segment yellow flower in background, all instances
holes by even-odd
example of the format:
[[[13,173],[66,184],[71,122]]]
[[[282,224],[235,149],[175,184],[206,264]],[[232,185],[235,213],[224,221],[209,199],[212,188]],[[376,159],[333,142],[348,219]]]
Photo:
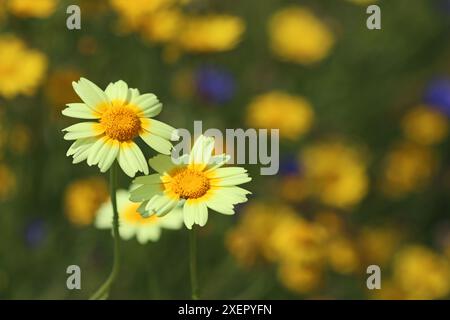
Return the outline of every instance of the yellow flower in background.
[[[311,105],[305,98],[288,94],[280,91],[273,91],[268,93],[255,97],[247,108],[247,123],[249,127],[279,129],[280,137],[288,139],[295,140],[309,131],[312,125],[314,117],[314,113]]]
[[[430,180],[436,169],[437,163],[437,159],[431,149],[408,142],[401,142],[394,146],[389,152],[385,158],[384,163],[384,167],[381,179],[381,185],[382,189],[387,196],[396,197],[400,197],[408,193],[418,191],[428,186]]]
[[[311,64],[319,61],[325,58],[329,53],[334,44],[334,36],[327,26],[309,10],[305,8],[297,6],[291,6],[278,11],[270,18],[268,27],[270,39],[270,46],[274,54],[283,60],[303,64]]]
[[[322,226],[326,231],[329,238],[333,238],[341,235],[344,231],[345,223],[342,216],[332,211],[323,211],[316,213],[314,220],[317,224]]]
[[[225,15],[218,15],[208,14],[210,15],[198,16],[190,16],[186,17],[180,30],[177,39],[178,45],[185,51],[195,53],[219,52],[231,50],[238,44],[245,29],[245,22],[240,18],[235,16]]]
[[[66,69],[59,69],[52,72],[49,76],[46,82],[44,89],[45,95],[47,99],[54,108],[60,113],[63,108],[64,108],[67,101],[74,101],[78,100],[78,96],[74,91],[72,87],[72,82],[78,80],[81,76],[81,72],[75,69],[68,68]]]
[[[153,216],[146,218],[142,217],[140,213],[137,210],[140,204],[129,201],[130,193],[125,190],[117,190],[117,205],[120,223],[119,228],[121,238],[128,240],[135,236],[140,244],[144,244],[149,241],[157,241],[160,237],[162,228],[175,230],[181,228],[183,224],[183,217],[181,209],[176,210],[169,215],[162,217]],[[100,208],[96,217],[95,226],[100,229],[112,229],[113,211],[111,201],[107,200]]]
[[[311,266],[322,265],[325,259],[327,234],[323,227],[313,222],[306,221],[298,215],[292,215],[290,218],[281,220],[277,225],[273,227],[273,231],[269,236],[271,254],[274,260],[282,262],[286,262]]]
[[[145,38],[153,42],[167,42],[173,40],[178,34],[182,25],[183,20],[183,16],[180,10],[174,9],[169,9],[167,10],[160,10],[152,14],[150,19],[147,19],[142,22],[141,32]]]
[[[369,181],[366,170],[366,164],[361,151],[358,148],[335,141],[337,142],[320,142],[305,148],[300,155],[302,165],[304,169],[304,175],[313,195],[324,203],[328,205],[344,208],[358,204],[367,193],[369,185]]]
[[[47,60],[46,56],[38,51],[27,48],[21,39],[11,35],[2,35],[0,38],[0,96],[10,99],[20,94],[31,95],[35,93],[36,89],[43,79],[47,66]]]
[[[402,128],[404,133],[407,138],[417,143],[425,145],[431,145],[439,143],[447,137],[449,128],[448,127],[448,121],[446,116],[434,109],[424,106],[418,106],[409,111],[402,120]]]
[[[91,177],[74,181],[65,189],[64,201],[65,213],[71,223],[78,226],[83,226],[90,225],[94,219],[97,211],[104,201],[108,200],[108,190],[106,182],[102,178],[96,177]]]
[[[316,268],[299,264],[284,263],[279,266],[278,271],[278,275],[281,282],[285,287],[292,291],[300,294],[304,294],[309,293],[314,290],[318,288],[321,283],[323,276],[322,270]]]
[[[10,168],[9,166],[0,162],[0,202],[2,202],[10,199],[14,194],[16,190],[17,183],[15,174],[14,173]]]
[[[176,0],[135,0],[131,1],[127,0],[110,0],[110,3],[113,10],[115,10],[120,17],[124,26],[130,29],[135,29],[141,25],[142,21],[149,17],[148,15],[158,10],[169,6],[176,2]]]
[[[296,215],[295,211],[291,208],[285,205],[278,205],[254,201],[245,206],[241,214],[238,225],[228,232],[226,239],[226,245],[231,254],[232,254],[240,265],[247,267],[252,266],[260,260],[273,260],[274,256],[273,251],[270,247],[269,239],[276,225],[281,221],[289,220]]]
[[[399,252],[395,259],[393,266],[393,278],[397,285],[402,289],[405,294],[407,299],[438,299],[447,296],[450,292],[450,266],[447,260],[426,247],[411,245]]]
[[[350,239],[343,237],[338,237],[329,241],[327,245],[327,251],[328,261],[331,269],[338,273],[343,274],[348,274],[353,273],[359,270],[361,266],[361,262],[355,245]]]
[[[386,227],[365,227],[359,232],[357,239],[358,246],[360,249],[362,257],[368,265],[373,264],[384,266],[388,264],[393,256],[395,251],[400,243],[402,231],[397,229]]]
[[[18,17],[25,18],[45,18],[50,16],[56,9],[58,2],[57,0],[6,0],[8,5],[9,12]]]

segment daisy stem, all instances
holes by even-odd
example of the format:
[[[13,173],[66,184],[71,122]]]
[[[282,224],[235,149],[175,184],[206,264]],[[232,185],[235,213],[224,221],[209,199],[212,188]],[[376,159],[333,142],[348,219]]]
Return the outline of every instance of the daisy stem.
[[[117,183],[116,179],[117,171],[117,163],[114,163],[110,169],[110,189],[111,199],[113,210],[113,227],[114,249],[114,258],[113,267],[110,274],[107,279],[103,284],[90,298],[90,300],[106,299],[109,294],[110,289],[117,276],[119,272],[120,266],[120,243],[119,222],[119,218],[117,206],[117,201],[116,197],[117,189]]]
[[[190,254],[190,269],[191,291],[191,296],[192,300],[198,300],[198,293],[197,272],[197,248],[196,229],[194,226],[189,232]]]

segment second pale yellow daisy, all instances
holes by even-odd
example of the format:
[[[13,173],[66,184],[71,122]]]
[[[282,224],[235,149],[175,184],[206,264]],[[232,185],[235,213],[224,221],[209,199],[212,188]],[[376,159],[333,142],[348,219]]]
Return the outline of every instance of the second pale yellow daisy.
[[[141,177],[134,180],[134,186],[131,192],[131,200],[137,202],[143,202],[139,210],[144,216],[156,215],[163,216],[179,206],[183,206],[183,214],[185,225],[190,230],[195,223],[203,227],[208,219],[208,208],[226,215],[234,215],[234,205],[248,201],[246,196],[251,192],[236,186],[251,181],[251,179],[244,168],[238,167],[221,167],[231,158],[225,154],[212,156],[214,145],[214,138],[201,136],[195,142],[190,155],[185,155],[175,161],[168,156],[159,155],[149,160],[149,165],[159,173]]]
[[[66,128],[65,140],[75,140],[67,152],[67,156],[73,156],[73,162],[77,163],[87,160],[88,166],[97,165],[103,173],[109,169],[116,159],[123,170],[128,176],[133,177],[138,171],[148,174],[148,166],[141,150],[133,140],[140,136],[144,142],[157,151],[164,154],[170,154],[172,147],[170,140],[178,140],[175,128],[152,118],[161,112],[162,105],[153,93],[140,94],[137,89],[132,89],[122,80],[109,84],[105,91],[87,79],[82,78],[77,82],[73,82],[73,87],[84,103],[70,103],[62,112],[65,116],[96,121],[82,122]]]

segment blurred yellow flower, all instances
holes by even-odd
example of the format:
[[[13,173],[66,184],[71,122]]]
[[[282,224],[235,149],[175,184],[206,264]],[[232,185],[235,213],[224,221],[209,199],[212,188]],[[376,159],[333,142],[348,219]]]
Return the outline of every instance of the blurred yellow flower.
[[[297,6],[291,6],[278,11],[270,18],[268,28],[269,28],[270,46],[274,54],[283,60],[303,64],[309,64],[317,62],[325,58],[329,53],[334,44],[334,36],[327,26],[308,9]]]
[[[218,15],[208,14],[210,15],[198,16],[190,16],[186,17],[177,37],[177,43],[182,49],[188,52],[198,53],[219,52],[231,50],[238,44],[245,29],[245,22],[240,18],[235,16],[223,15]]]
[[[59,69],[52,72],[49,76],[45,85],[45,95],[47,99],[50,103],[56,110],[59,114],[65,108],[65,104],[69,101],[79,101],[78,95],[74,91],[72,87],[72,82],[77,80],[82,76],[81,72],[75,69],[67,68],[69,69]]]
[[[15,193],[16,189],[16,177],[13,171],[6,164],[0,163],[0,202],[4,201],[9,200],[11,196]]]
[[[313,195],[328,205],[344,208],[355,205],[365,196],[368,190],[369,180],[366,171],[366,164],[360,150],[340,142],[321,142],[305,148],[300,155],[301,160],[304,170],[305,178],[311,189]]]
[[[327,246],[327,251],[328,261],[330,266],[335,272],[343,274],[348,274],[353,273],[359,270],[361,263],[357,250],[355,246],[350,239],[343,237],[338,237],[331,240],[330,241]]]
[[[406,142],[401,142],[394,146],[387,155],[384,161],[384,169],[382,173],[382,177],[381,185],[382,189],[387,196],[396,197],[400,197],[410,192],[418,191],[426,187],[435,171],[437,164],[437,160],[433,152],[429,148]]]
[[[280,91],[272,91],[265,94],[260,95],[254,98],[247,109],[247,124],[252,127],[261,128],[268,128],[279,129],[281,137],[293,140],[297,139],[301,136],[308,132],[312,125],[314,117],[314,113],[311,105],[305,98],[288,94]]]
[[[66,188],[65,195],[65,212],[70,222],[78,226],[83,226],[90,225],[94,219],[97,211],[100,207],[108,198],[108,190],[106,182],[102,178],[96,177],[91,177],[74,181]]]
[[[358,235],[357,242],[364,260],[367,265],[374,264],[381,266],[387,265],[391,259],[400,242],[401,231],[392,228],[384,227],[364,227]]]
[[[282,205],[276,205],[259,202],[252,202],[245,206],[238,225],[231,230],[226,237],[226,245],[229,251],[242,266],[248,267],[253,265],[262,259],[267,260],[273,259],[273,255],[269,243],[269,238],[277,224],[281,221],[292,218],[296,213],[289,207]]]
[[[35,50],[27,49],[24,43],[17,37],[10,35],[4,35],[0,37],[0,95],[8,99],[13,98],[19,94],[32,95],[43,79],[47,66],[47,58],[41,53]]]
[[[31,18],[29,17],[38,18],[45,18],[50,16],[55,10],[57,6],[58,2],[57,0],[7,0],[8,10],[14,15],[23,18]]]
[[[322,278],[322,271],[313,267],[298,264],[284,263],[279,266],[278,272],[279,278],[282,284],[288,289],[301,294],[309,293],[314,290],[317,289],[321,282]]]
[[[153,42],[167,42],[173,40],[178,33],[182,24],[183,16],[180,10],[174,9],[169,9],[167,10],[159,10],[152,14],[150,19],[144,20],[142,24],[141,31],[144,37],[145,38]]]
[[[115,10],[121,19],[122,25],[130,29],[135,29],[139,27],[143,21],[147,18],[149,14],[153,13],[157,10],[167,7],[173,4],[177,0],[135,0],[131,1],[127,0],[110,0],[111,7]]]
[[[330,211],[324,211],[316,213],[314,221],[323,227],[326,231],[328,237],[334,237],[338,236],[344,232],[345,223],[341,216],[334,212]]]
[[[444,258],[425,247],[417,245],[410,245],[398,253],[394,262],[393,269],[393,279],[404,292],[407,299],[438,299],[447,296],[450,292],[450,267],[448,261]]]
[[[434,109],[424,106],[418,106],[409,111],[402,120],[402,126],[405,136],[409,139],[420,144],[429,145],[437,144],[447,137],[448,131],[448,121],[446,116]]]
[[[311,266],[321,265],[325,260],[327,234],[322,226],[305,220],[297,215],[293,215],[287,219],[284,219],[274,226],[271,234],[267,236],[270,243],[271,256],[276,260],[282,262],[286,262],[306,265]]]

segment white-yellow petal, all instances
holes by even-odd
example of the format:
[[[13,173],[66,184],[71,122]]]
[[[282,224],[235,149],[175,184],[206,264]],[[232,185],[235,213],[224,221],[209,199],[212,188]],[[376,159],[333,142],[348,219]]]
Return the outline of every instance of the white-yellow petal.
[[[145,143],[155,150],[163,154],[169,155],[171,152],[172,148],[172,144],[167,140],[159,136],[152,134],[148,132],[143,132],[140,136],[144,141]]]
[[[95,112],[99,106],[105,104],[109,104],[110,102],[106,94],[99,87],[89,80],[85,79],[86,78],[82,78],[77,82],[73,82],[72,85],[75,91],[85,104]]]

